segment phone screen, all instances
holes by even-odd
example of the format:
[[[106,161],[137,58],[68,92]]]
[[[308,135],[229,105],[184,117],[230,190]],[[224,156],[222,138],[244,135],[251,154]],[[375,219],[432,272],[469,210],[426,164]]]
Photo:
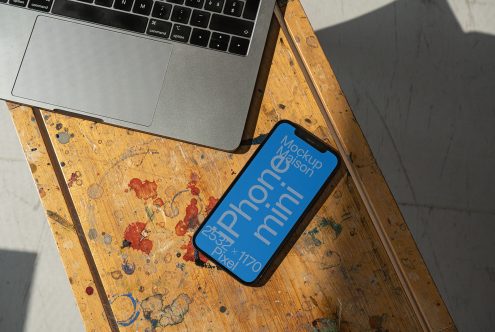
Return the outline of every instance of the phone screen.
[[[285,120],[278,123],[268,136],[201,226],[194,235],[194,246],[232,275],[245,284],[255,283],[262,274],[285,240],[322,190],[339,164],[339,158],[328,146],[313,135],[300,127]]]

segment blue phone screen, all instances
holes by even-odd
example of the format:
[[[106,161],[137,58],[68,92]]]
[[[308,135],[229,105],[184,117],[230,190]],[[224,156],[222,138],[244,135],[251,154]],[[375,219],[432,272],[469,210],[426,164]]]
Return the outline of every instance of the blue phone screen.
[[[224,268],[229,270],[241,280],[249,284],[255,281],[320,189],[337,166],[339,160],[332,151],[321,152],[295,134],[296,128],[289,123],[281,122],[274,130],[254,158],[237,179],[232,188],[225,194],[220,203],[198,231],[195,237],[195,246],[208,255]]]

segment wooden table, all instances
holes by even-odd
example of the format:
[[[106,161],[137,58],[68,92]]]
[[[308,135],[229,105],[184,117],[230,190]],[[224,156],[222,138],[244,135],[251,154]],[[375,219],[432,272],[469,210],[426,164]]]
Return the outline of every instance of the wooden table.
[[[10,109],[78,305],[88,331],[126,330],[130,331],[175,330],[208,331],[412,331],[420,330],[453,331],[455,327],[341,90],[299,2],[295,0],[277,7],[254,99],[243,146],[238,153],[228,153],[19,105],[9,104]],[[259,288],[246,288],[210,263],[200,260],[191,244],[194,227],[201,222],[272,126],[280,119],[289,119],[303,125],[338,149],[343,156],[346,174],[267,284]],[[146,229],[146,238],[140,235]]]

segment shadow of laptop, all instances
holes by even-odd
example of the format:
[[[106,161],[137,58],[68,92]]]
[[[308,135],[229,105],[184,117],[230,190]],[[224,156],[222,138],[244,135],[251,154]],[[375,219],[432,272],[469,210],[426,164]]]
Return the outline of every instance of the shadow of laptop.
[[[317,35],[379,164],[386,178],[426,262],[460,330],[494,330],[493,317],[490,313],[495,297],[495,243],[492,238],[495,231],[493,198],[495,194],[495,129],[495,36],[482,33],[463,31],[446,0],[414,1],[399,0],[353,20],[318,31]]]

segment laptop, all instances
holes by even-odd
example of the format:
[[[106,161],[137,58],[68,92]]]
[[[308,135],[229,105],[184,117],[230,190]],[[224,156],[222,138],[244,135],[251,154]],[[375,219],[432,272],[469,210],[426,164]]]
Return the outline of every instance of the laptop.
[[[240,144],[276,0],[0,0],[0,98],[42,108],[86,116],[102,122],[229,151],[236,149]]]

